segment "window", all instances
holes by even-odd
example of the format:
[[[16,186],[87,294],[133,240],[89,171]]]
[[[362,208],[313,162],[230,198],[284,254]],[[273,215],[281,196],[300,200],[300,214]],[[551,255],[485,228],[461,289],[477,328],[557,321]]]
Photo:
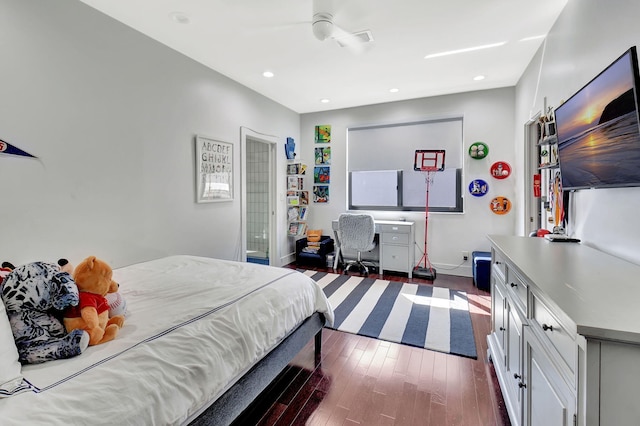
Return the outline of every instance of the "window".
[[[425,177],[426,173],[414,171],[414,156],[416,150],[429,149],[442,149],[446,150],[444,171],[431,173],[433,180],[430,185],[429,200],[429,212],[462,212],[463,120],[461,116],[404,123],[355,127],[347,129],[347,164],[349,179],[348,199],[349,209],[423,211],[426,203],[426,188]]]

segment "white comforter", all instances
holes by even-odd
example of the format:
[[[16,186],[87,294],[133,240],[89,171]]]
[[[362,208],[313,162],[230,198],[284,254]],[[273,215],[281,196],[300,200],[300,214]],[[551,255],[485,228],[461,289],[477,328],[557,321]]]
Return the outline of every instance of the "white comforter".
[[[190,256],[174,256],[114,270],[114,279],[120,283],[120,291],[127,302],[128,312],[124,327],[114,341],[88,348],[86,352],[75,358],[22,367],[23,376],[36,390],[0,400],[0,424],[5,425],[100,425],[170,425],[183,423],[204,405],[218,397],[301,322],[316,311],[324,313],[329,323],[333,322],[333,313],[322,291],[312,279],[294,270]]]

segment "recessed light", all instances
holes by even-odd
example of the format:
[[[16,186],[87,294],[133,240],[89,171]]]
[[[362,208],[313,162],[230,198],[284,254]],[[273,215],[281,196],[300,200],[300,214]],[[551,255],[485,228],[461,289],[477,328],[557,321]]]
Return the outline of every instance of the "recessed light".
[[[485,76],[483,75],[478,75],[473,78],[474,81],[480,81],[485,79]]]
[[[190,23],[190,19],[185,13],[181,12],[173,12],[169,14],[170,19],[177,23],[182,24],[188,24]]]
[[[424,59],[429,59],[437,57],[445,56],[462,53],[465,53],[473,51],[491,48],[498,47],[502,46],[506,44],[506,42],[500,42],[496,43],[471,47],[467,48],[460,49],[436,53],[425,56]]]
[[[400,90],[397,88],[393,88],[388,91],[392,93],[396,93]]]
[[[330,101],[329,99],[323,98],[325,99],[321,99],[320,102],[323,103],[329,103]]]
[[[520,39],[519,41],[523,42],[526,41],[538,40],[539,39],[545,38],[545,35],[536,35],[538,36],[533,36]]]
[[[266,78],[270,78],[274,77],[274,73],[270,71],[265,71],[264,70],[263,75]]]

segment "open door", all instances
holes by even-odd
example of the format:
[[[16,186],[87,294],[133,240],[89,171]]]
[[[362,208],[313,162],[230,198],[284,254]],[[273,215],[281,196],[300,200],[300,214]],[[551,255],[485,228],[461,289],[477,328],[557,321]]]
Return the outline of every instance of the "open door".
[[[242,226],[241,238],[242,242],[242,261],[278,266],[277,246],[277,238],[275,222],[276,214],[276,192],[275,188],[276,176],[276,137],[258,133],[246,128],[241,127],[241,138],[242,174],[241,178],[242,196],[241,222]]]

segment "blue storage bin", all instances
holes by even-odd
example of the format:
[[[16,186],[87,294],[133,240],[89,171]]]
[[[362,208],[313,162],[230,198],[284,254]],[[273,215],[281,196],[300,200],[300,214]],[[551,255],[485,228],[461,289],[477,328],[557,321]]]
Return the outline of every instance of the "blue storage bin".
[[[479,251],[474,251],[472,254],[473,282],[476,287],[481,290],[490,291],[491,252]]]

